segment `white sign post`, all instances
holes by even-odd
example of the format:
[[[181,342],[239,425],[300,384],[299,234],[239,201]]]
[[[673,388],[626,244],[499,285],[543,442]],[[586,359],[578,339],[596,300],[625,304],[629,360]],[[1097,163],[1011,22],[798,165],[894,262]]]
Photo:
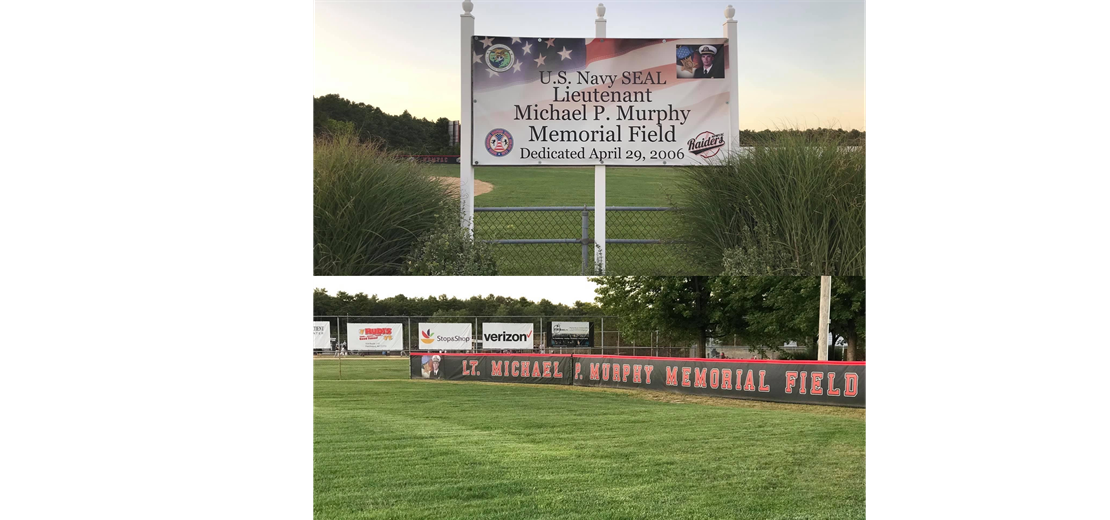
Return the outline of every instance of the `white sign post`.
[[[737,20],[733,18],[736,10],[729,4],[724,12],[726,19],[723,29],[723,35],[730,43],[731,51],[727,56],[729,68],[733,71],[731,76],[727,79],[729,91],[730,137],[730,145],[732,149],[738,149],[739,144],[738,113],[738,56],[739,52]]]
[[[472,72],[471,41],[474,35],[474,18],[470,13],[474,4],[469,0],[465,0],[463,4],[464,14],[461,15],[461,55],[462,61],[461,76],[460,155],[460,190],[461,224],[473,237],[474,218],[474,173],[471,147],[472,135],[472,105],[474,101],[472,94]]]
[[[605,270],[606,234],[606,166],[598,163],[595,167],[594,176],[594,185],[595,206],[594,218],[595,256],[595,274],[604,274]],[[606,37],[606,21],[604,17],[606,10],[603,4],[599,3],[596,12],[598,17],[595,21],[595,37],[600,39]]]

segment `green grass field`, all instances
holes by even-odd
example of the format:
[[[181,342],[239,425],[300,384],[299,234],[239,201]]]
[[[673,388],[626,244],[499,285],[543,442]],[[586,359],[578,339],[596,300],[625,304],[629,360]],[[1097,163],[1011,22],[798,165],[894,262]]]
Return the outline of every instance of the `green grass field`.
[[[569,206],[594,205],[594,167],[582,167],[475,167],[475,179],[488,182],[494,186],[492,192],[475,197],[475,207],[542,206]],[[606,197],[608,206],[668,206],[672,204],[668,197],[673,197],[675,181],[682,175],[677,169],[666,167],[609,167],[606,173]],[[432,164],[428,166],[434,176],[459,177],[459,165]]]
[[[409,380],[407,359],[347,359],[342,360],[342,381],[338,359],[314,360],[314,516],[319,519],[376,518],[745,518],[780,519],[863,518],[865,507],[865,410],[681,396],[660,392],[558,386]]]
[[[594,206],[594,167],[476,167],[475,178],[493,184],[492,192],[475,197],[475,207],[564,206]],[[478,212],[475,218],[476,233],[480,239],[508,239],[581,238],[581,212],[486,213]],[[648,168],[614,167],[607,170],[607,206],[641,206],[674,207],[675,183],[682,173],[672,168]],[[545,244],[541,245],[495,245],[500,275],[578,275],[581,269],[581,246],[576,244]],[[700,274],[678,245],[611,244],[608,248],[608,268],[612,274]],[[607,217],[607,236],[611,239],[673,239],[679,237],[674,214],[666,212],[608,212]],[[428,165],[433,176],[459,177],[458,165]],[[594,236],[592,213],[590,219],[590,236]]]

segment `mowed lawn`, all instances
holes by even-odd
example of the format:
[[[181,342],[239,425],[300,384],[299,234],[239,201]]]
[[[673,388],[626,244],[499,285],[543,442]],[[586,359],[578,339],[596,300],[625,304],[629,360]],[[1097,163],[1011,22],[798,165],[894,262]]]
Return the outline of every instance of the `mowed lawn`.
[[[493,184],[492,192],[475,197],[475,207],[542,206],[594,206],[594,167],[475,167],[475,178]],[[677,169],[668,167],[608,167],[606,175],[606,206],[670,206],[675,193],[675,183],[682,175]],[[427,164],[430,174],[447,177],[459,177],[459,165]]]
[[[865,499],[865,414],[863,410],[701,398],[694,402],[663,392],[589,389],[549,385],[523,385],[409,380],[407,359],[346,359],[342,360],[343,380],[338,380],[339,362],[332,359],[315,359],[314,432],[314,512],[316,518],[792,518],[864,518]]]
[[[407,363],[409,358],[396,356],[390,357],[363,357],[349,356],[338,358],[331,355],[325,355],[314,359],[314,381],[349,379],[367,380],[384,379],[408,379]]]

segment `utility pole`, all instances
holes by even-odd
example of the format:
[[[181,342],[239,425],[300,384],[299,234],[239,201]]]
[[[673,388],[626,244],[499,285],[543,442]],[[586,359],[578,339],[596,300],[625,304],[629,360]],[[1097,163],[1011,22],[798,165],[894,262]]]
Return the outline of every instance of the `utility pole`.
[[[829,361],[829,347],[828,343],[831,294],[831,276],[820,276],[820,303],[818,341],[818,360],[825,361]]]

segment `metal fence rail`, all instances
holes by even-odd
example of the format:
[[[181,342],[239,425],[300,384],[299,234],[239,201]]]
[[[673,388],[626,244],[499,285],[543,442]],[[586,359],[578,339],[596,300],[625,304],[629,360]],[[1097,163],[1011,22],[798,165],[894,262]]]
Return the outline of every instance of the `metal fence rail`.
[[[545,207],[497,207],[475,208],[475,235],[477,239],[493,244],[500,275],[579,275],[596,274],[593,259],[593,206],[549,206]],[[676,207],[659,207],[606,206],[607,274],[621,275],[642,274],[702,274],[687,253],[680,236],[675,215]]]

